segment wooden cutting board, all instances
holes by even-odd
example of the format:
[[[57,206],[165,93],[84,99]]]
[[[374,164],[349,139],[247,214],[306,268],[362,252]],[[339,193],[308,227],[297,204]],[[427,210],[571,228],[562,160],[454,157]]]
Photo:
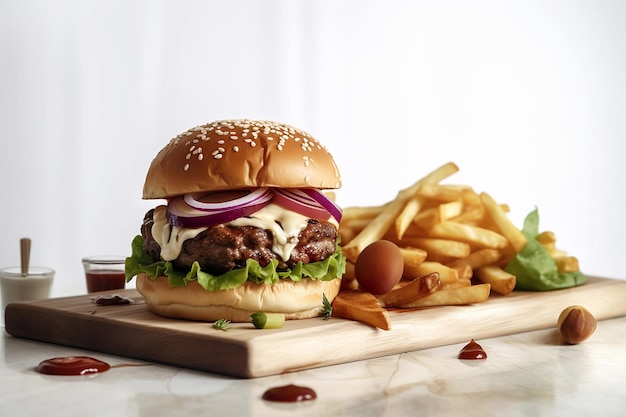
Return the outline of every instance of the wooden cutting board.
[[[128,305],[102,306],[94,304],[90,295],[8,304],[5,313],[6,332],[14,336],[91,350],[99,352],[244,378],[258,377],[464,342],[540,329],[555,327],[560,312],[569,305],[578,304],[587,307],[599,320],[626,315],[626,281],[596,278],[590,278],[588,284],[575,288],[546,292],[516,292],[506,297],[494,296],[487,302],[470,306],[438,307],[407,312],[390,312],[392,329],[388,331],[373,328],[357,322],[334,318],[326,321],[319,318],[287,322],[281,330],[257,330],[251,324],[237,323],[228,331],[215,330],[210,323],[192,322],[158,317],[148,311],[141,296],[133,289],[116,293],[132,298],[134,302]]]

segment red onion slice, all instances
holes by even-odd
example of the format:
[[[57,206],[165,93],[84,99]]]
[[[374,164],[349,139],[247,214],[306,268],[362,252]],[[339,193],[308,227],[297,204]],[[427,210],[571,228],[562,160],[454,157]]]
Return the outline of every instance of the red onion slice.
[[[314,199],[310,197],[300,189],[274,189],[274,197],[273,202],[287,209],[303,215],[310,218],[325,220],[330,219],[330,213]]]
[[[337,204],[321,191],[317,189],[303,189],[302,191],[317,201],[321,205],[338,221],[339,223],[342,217],[342,210]]]
[[[312,189],[299,189],[260,188],[251,190],[239,190],[225,191],[201,194],[188,194],[174,198],[168,203],[166,216],[171,225],[188,228],[210,227],[214,225],[231,221],[240,217],[249,216],[266,206],[271,202],[275,203],[286,209],[314,219],[327,220],[332,216],[339,222],[342,215],[341,209],[320,190]]]
[[[252,190],[231,190],[200,194],[186,194],[183,199],[189,206],[199,210],[210,211],[218,211],[227,210],[235,207],[249,205],[261,202],[271,198],[271,192],[269,188],[259,188]],[[207,200],[212,200],[212,202],[206,201]]]
[[[221,210],[200,210],[194,207],[189,206],[185,200],[184,196],[177,197],[173,199],[168,203],[166,215],[169,223],[175,226],[189,228],[210,227],[214,225],[231,221],[244,216],[248,216],[256,212],[270,203],[272,198],[272,193],[268,192],[264,197],[249,201],[245,204],[241,204]]]

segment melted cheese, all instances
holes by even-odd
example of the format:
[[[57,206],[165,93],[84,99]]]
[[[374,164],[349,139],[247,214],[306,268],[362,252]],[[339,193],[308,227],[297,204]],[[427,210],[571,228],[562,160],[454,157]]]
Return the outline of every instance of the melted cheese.
[[[166,206],[159,206],[155,208],[153,216],[154,223],[152,227],[152,236],[161,248],[161,258],[165,261],[172,261],[178,257],[182,248],[183,243],[188,239],[192,239],[207,228],[206,227],[196,228],[184,228],[170,225],[166,217]]]
[[[306,228],[308,217],[285,209],[275,204],[270,204],[248,217],[242,217],[224,224],[231,226],[251,226],[269,230],[273,236],[272,251],[284,260],[288,260],[293,250],[298,243],[298,235]],[[152,229],[152,235],[161,248],[161,256],[163,260],[168,261],[176,259],[180,253],[184,241],[193,238],[206,229],[206,227],[190,229],[170,225],[165,217],[166,206],[160,206],[155,209],[154,216],[154,223]],[[333,217],[328,221],[336,224]]]
[[[298,243],[298,236],[303,229],[307,227],[307,217],[285,209],[275,204],[270,204],[248,217],[242,217],[228,223],[226,225],[239,226],[252,226],[268,230],[273,234],[272,251],[278,255],[284,260],[288,260],[292,251]]]

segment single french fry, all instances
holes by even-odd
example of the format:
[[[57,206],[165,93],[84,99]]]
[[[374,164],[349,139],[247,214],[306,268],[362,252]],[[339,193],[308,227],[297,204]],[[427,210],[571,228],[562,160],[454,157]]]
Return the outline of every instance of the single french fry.
[[[557,256],[553,258],[557,266],[557,270],[560,272],[574,272],[580,270],[579,266],[579,262],[577,258],[573,256]]]
[[[464,278],[450,283],[442,284],[439,290],[447,290],[465,287],[468,287],[472,285],[471,280],[468,278]]]
[[[345,244],[352,240],[358,233],[359,232],[349,227],[339,227],[339,236],[341,240],[341,242]]]
[[[439,222],[447,221],[461,214],[464,206],[462,201],[450,201],[452,202],[445,203],[438,206]]]
[[[515,253],[520,252],[527,242],[527,239],[519,229],[513,224],[504,211],[488,193],[482,192],[480,195],[481,200],[485,208],[487,214],[492,220],[501,234],[506,238],[513,248]]]
[[[367,292],[351,290],[340,291],[332,303],[332,316],[358,321],[384,330],[391,330],[391,325],[387,311],[381,306],[375,296]]]
[[[534,238],[543,245],[550,244],[555,244],[556,242],[556,236],[554,232],[550,231],[544,231],[540,233]]]
[[[485,214],[485,210],[483,206],[479,205],[480,206],[465,207],[463,212],[457,216],[448,220],[455,222],[472,225],[479,225]]]
[[[347,207],[343,209],[342,214],[342,222],[347,222],[351,221],[355,219],[372,219],[379,215],[385,209],[385,205],[381,206],[357,206]]]
[[[481,282],[490,284],[493,291],[503,295],[507,295],[511,293],[515,287],[516,283],[516,277],[513,275],[505,271],[500,267],[496,265],[488,265],[477,268],[474,273]]]
[[[568,256],[565,252],[561,250],[556,247],[556,236],[554,232],[550,231],[545,231],[540,233],[536,236],[536,240],[544,246],[550,255],[554,258]]]
[[[342,218],[340,225],[340,232],[342,228],[343,229],[348,228],[354,231],[359,232],[365,228],[371,221],[371,219],[366,217],[360,218],[354,218],[345,220]]]
[[[415,217],[420,210],[422,206],[422,202],[420,196],[414,196],[409,199],[403,209],[399,214],[395,221],[396,238],[401,239],[409,226],[413,221]]]
[[[459,280],[458,271],[455,269],[447,266],[438,262],[424,261],[414,269],[414,276],[412,277],[417,277],[427,275],[431,273],[437,272],[439,274],[441,283],[443,285],[455,282]]]
[[[427,252],[428,256],[433,255],[452,258],[463,258],[468,256],[471,252],[471,246],[467,243],[453,240],[423,237],[412,237],[410,238],[405,238],[404,243],[409,246],[421,249]]]
[[[472,270],[483,266],[497,263],[501,259],[503,255],[499,250],[489,248],[485,248],[472,252],[469,256],[454,261],[448,264],[449,267],[454,268],[460,266],[464,264],[468,265]]]
[[[460,280],[471,280],[471,279],[473,275],[473,269],[467,264],[462,263],[453,267],[457,272],[459,281]]]
[[[482,205],[479,194],[478,194],[471,188],[466,188],[468,189],[463,189],[461,192],[462,200],[465,206],[472,207],[478,207],[482,206]]]
[[[429,232],[429,237],[454,240],[467,243],[474,246],[481,247],[485,247],[499,249],[506,247],[509,241],[502,235],[491,230],[469,225],[448,221],[434,225]]]
[[[416,225],[421,229],[429,229],[434,224],[439,222],[439,211],[437,206],[433,207],[430,207],[422,210],[414,217],[413,222]]]
[[[441,285],[439,274],[434,272],[425,276],[419,277],[400,287],[392,290],[384,294],[378,295],[378,300],[383,307],[394,307],[414,301],[433,293],[439,289]]]
[[[450,202],[444,203],[434,207],[430,207],[419,212],[413,220],[414,224],[418,225],[420,229],[426,230],[430,229],[434,224],[449,220],[460,215],[463,210],[463,201],[452,201]]]
[[[402,211],[407,201],[414,196],[421,185],[427,182],[438,182],[458,171],[456,164],[450,162],[441,166],[418,181],[408,188],[399,192],[397,197],[386,206],[362,231],[343,247],[343,251],[348,259],[355,261],[362,250],[371,243],[382,238],[394,222],[399,213]]]
[[[460,185],[443,185],[436,183],[424,183],[417,191],[417,195],[430,199],[445,202],[456,201],[462,199],[463,191],[468,189],[471,187]]]
[[[416,248],[408,247],[399,247],[402,256],[405,269],[408,267],[413,268],[423,263],[426,258],[427,254],[424,250]]]
[[[440,290],[413,302],[402,305],[401,308],[415,308],[439,306],[450,305],[466,305],[480,303],[485,301],[488,299],[490,292],[490,284],[477,284],[466,287],[462,287],[446,290]]]

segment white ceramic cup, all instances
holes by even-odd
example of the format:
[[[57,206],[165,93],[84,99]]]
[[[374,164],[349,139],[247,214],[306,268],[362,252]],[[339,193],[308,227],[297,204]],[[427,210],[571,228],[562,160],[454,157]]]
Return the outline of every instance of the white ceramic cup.
[[[2,320],[4,323],[4,311],[6,306],[11,303],[21,301],[31,301],[49,298],[52,285],[55,273],[53,269],[46,267],[35,267],[30,267],[27,274],[23,275],[20,267],[11,267],[0,269],[0,290],[2,297]]]

